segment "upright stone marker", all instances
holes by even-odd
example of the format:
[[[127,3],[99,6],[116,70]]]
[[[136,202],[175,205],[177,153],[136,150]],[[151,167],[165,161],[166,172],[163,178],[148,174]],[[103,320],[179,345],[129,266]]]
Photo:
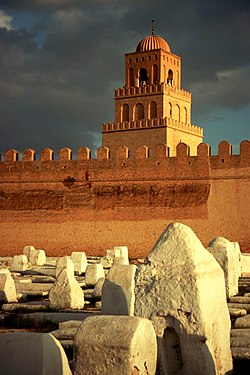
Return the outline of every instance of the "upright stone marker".
[[[159,373],[168,375],[177,374],[208,375],[223,375],[232,370],[232,361],[230,349],[230,319],[226,301],[225,284],[223,272],[216,260],[204,247],[190,228],[182,224],[175,223],[169,225],[157,242],[147,258],[145,264],[139,265],[135,280],[135,315],[151,319],[158,337]]]
[[[120,316],[93,316],[85,319],[79,328],[74,338],[74,360],[75,366],[74,375],[155,375],[157,351],[156,336],[152,324],[149,320],[136,317]]]
[[[242,271],[242,255],[239,244],[238,242],[233,242],[236,258],[238,260],[237,264],[238,262],[238,277],[241,277]]]
[[[58,277],[58,276],[63,269],[67,269],[73,276],[74,274],[74,264],[70,257],[68,256],[64,256],[66,257],[59,258],[56,264],[56,277]]]
[[[235,243],[231,242],[226,239],[222,237],[217,237],[211,241],[208,247],[208,251],[213,255],[221,267],[224,273],[227,299],[228,298],[232,297],[238,294],[238,284],[240,263],[239,256],[235,247]]]
[[[5,375],[12,375],[16,374],[21,375],[72,375],[65,352],[59,341],[50,334],[48,333],[14,332],[8,332],[0,335],[0,345],[1,349],[0,358],[0,374]]]
[[[71,257],[72,262],[73,260],[74,267],[74,271],[80,275],[83,273],[85,273],[87,265],[87,258],[85,252],[72,252]]]
[[[77,281],[72,273],[66,269],[63,269],[58,276],[56,281],[50,290],[49,295],[50,307],[57,310],[64,309],[82,309],[84,306],[84,293]]]
[[[46,260],[46,255],[44,250],[32,249],[30,251],[30,255],[29,260],[31,264],[41,266],[45,264]]]
[[[118,266],[113,266],[110,270],[103,285],[102,292],[102,313],[105,315],[125,315],[134,316],[134,306],[135,300],[134,287],[135,285],[134,280],[136,269],[136,265],[120,265]]]
[[[1,269],[0,272],[0,303],[4,303],[17,302],[16,290],[14,281],[9,270],[7,269]]]
[[[29,265],[28,262],[27,256],[23,254],[19,254],[21,255],[15,255],[13,258],[13,260],[10,269],[12,271],[23,271],[27,270]]]
[[[28,260],[29,260],[31,251],[35,250],[35,247],[31,245],[26,245],[28,246],[24,246],[23,249],[23,254],[26,255]]]
[[[91,264],[87,266],[86,271],[85,278],[86,286],[95,286],[98,280],[98,279],[106,277],[105,276],[105,275],[103,267],[101,264]]]

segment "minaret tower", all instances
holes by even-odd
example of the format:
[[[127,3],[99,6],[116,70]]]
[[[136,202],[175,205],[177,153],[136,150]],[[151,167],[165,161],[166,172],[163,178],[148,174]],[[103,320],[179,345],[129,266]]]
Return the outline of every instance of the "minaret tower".
[[[141,145],[148,146],[151,157],[154,153],[155,146],[159,144],[166,144],[170,149],[170,156],[175,156],[177,144],[181,142],[187,143],[190,147],[190,154],[195,155],[198,144],[203,141],[203,129],[191,124],[191,94],[181,88],[181,58],[171,52],[168,43],[161,37],[155,35],[154,28],[154,21],[152,21],[152,35],[146,37],[142,40],[138,44],[135,52],[125,54],[125,84],[123,88],[119,88],[115,90],[115,122],[103,124],[103,129],[102,134],[103,140],[102,144],[110,149],[111,153],[121,145],[127,146],[131,152],[135,152],[136,148]]]

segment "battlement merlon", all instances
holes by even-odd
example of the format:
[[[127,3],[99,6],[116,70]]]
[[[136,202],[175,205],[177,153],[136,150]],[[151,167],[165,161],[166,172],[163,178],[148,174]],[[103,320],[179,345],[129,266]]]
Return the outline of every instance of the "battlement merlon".
[[[56,160],[54,157],[54,152],[51,148],[46,148],[40,151],[40,157],[37,161],[36,153],[33,149],[27,148],[21,153],[13,149],[9,149],[5,151],[4,155],[0,155],[0,165],[11,163],[13,166],[13,163],[17,165],[21,162],[34,162],[34,166],[38,162],[56,162],[60,161],[62,162],[87,161],[85,160],[96,161],[111,160],[109,150],[107,147],[102,146],[97,149],[97,158],[91,158],[91,150],[85,146],[81,146],[78,150],[76,159],[73,159],[73,154],[71,149],[67,147],[60,149]],[[217,155],[211,155],[211,148],[208,144],[203,142],[198,145],[197,150],[197,156],[192,156],[192,158],[202,157],[206,156],[213,160],[218,159],[223,163],[230,158],[241,157],[250,162],[250,140],[245,140],[240,143],[240,154],[233,154],[232,149],[232,145],[226,140],[219,142]],[[175,159],[179,157],[190,157],[189,150],[190,152],[189,146],[182,142],[177,145],[177,152],[176,157],[170,157],[168,147],[162,143],[155,146],[157,151],[154,159],[159,161],[158,158],[166,159]],[[147,159],[151,159],[148,155],[149,153],[144,151],[149,149],[143,145],[138,146],[135,154],[130,154],[128,146],[121,145],[116,148],[116,153],[112,155],[112,159],[120,159],[122,153],[122,158],[127,159],[134,159],[142,160],[143,158]]]
[[[193,95],[189,92],[182,89],[179,89],[175,87],[165,83],[157,83],[159,84],[147,85],[137,86],[128,88],[128,87],[119,88],[115,89],[115,99],[123,98],[140,95],[149,95],[164,94],[184,99],[188,101],[191,101],[191,96]]]
[[[172,119],[166,117],[164,118],[146,119],[129,121],[104,123],[102,126],[102,133],[122,131],[129,130],[141,129],[154,128],[167,127],[184,131],[185,132],[203,137],[203,128],[190,124],[182,123]]]

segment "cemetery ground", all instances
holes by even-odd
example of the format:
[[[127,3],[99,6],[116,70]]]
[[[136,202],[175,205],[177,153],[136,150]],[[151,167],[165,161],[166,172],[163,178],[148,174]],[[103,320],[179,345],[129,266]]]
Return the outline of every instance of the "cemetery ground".
[[[61,344],[64,350],[71,370],[74,375],[74,338],[79,328],[87,317],[102,316],[103,312],[102,301],[102,287],[114,262],[109,254],[105,257],[86,257],[86,267],[74,273],[74,277],[84,296],[82,305],[71,308],[62,308],[50,304],[49,293],[55,286],[58,265],[62,258],[47,257],[43,265],[28,264],[25,270],[12,271],[13,257],[0,257],[0,271],[10,268],[16,291],[16,300],[11,300],[1,304],[0,321],[0,335],[9,332],[15,333],[20,332],[38,332],[51,333]],[[227,305],[230,313],[231,325],[230,343],[233,362],[233,374],[250,374],[250,273],[242,273],[238,280],[238,294],[227,298]],[[94,279],[90,281],[86,271],[87,267],[101,264],[105,274],[98,274],[90,273]],[[144,263],[144,259],[129,260],[129,264],[140,265]],[[126,256],[116,260],[119,265],[127,265]],[[61,269],[69,266],[64,264]]]

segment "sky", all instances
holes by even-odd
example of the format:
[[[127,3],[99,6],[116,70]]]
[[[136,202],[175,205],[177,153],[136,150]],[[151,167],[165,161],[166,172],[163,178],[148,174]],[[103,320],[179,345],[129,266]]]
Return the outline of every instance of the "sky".
[[[44,147],[51,147],[57,154],[59,149],[69,146],[75,154],[80,146],[87,146],[94,152],[101,144],[101,123],[114,121],[114,89],[124,86],[124,53],[135,52],[138,42],[151,33],[151,20],[155,19],[155,34],[163,37],[168,43],[172,53],[182,57],[182,88],[192,93],[192,124],[204,127],[204,141],[210,144],[215,155],[220,141],[227,140],[233,145],[233,151],[237,153],[240,142],[250,137],[250,0],[212,0],[208,1],[196,0],[157,0],[151,1],[133,0],[0,0],[0,151],[3,155],[9,147],[21,152],[26,148],[33,148],[38,154]]]

